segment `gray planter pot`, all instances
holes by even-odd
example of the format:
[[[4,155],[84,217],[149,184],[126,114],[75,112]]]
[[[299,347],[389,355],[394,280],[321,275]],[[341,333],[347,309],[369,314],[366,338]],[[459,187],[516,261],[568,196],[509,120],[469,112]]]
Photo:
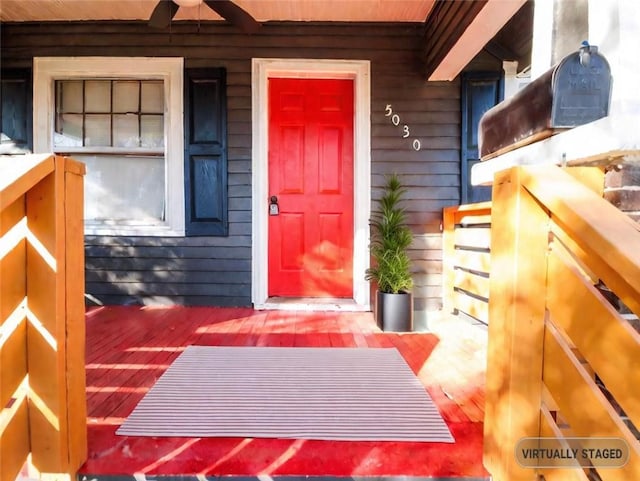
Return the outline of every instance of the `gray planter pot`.
[[[411,293],[405,293],[393,294],[377,291],[375,311],[375,315],[378,325],[383,331],[400,332],[410,332],[413,328],[413,297]]]

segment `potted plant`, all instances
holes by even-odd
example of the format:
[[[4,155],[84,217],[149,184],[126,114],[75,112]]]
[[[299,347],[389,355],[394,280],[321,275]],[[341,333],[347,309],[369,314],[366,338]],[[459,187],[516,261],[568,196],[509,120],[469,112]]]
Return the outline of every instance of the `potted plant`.
[[[397,175],[393,174],[387,177],[383,193],[378,202],[378,210],[374,212],[371,222],[371,242],[370,249],[374,265],[366,271],[366,280],[373,281],[377,284],[376,306],[374,310],[378,324],[384,331],[408,331],[412,330],[413,314],[412,297],[411,290],[413,283],[410,267],[410,261],[407,251],[413,239],[412,232],[405,223],[405,210],[400,204],[406,190],[402,185]]]

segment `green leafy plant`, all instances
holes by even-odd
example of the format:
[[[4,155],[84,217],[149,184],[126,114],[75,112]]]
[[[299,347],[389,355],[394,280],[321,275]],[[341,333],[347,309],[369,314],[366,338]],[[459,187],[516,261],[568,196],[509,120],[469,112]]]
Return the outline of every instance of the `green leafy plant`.
[[[366,280],[377,282],[378,290],[385,293],[399,293],[408,292],[413,286],[413,280],[411,275],[410,260],[407,251],[413,239],[412,231],[405,224],[405,210],[400,204],[406,191],[397,175],[393,174],[387,178],[382,197],[378,200],[378,209],[374,214],[371,221],[371,244],[370,249],[375,265],[366,271]]]

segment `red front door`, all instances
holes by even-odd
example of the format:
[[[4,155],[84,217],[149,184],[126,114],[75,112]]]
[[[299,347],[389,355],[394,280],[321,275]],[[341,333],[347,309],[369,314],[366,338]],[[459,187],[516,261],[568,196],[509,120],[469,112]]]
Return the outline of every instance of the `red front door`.
[[[269,82],[269,196],[277,198],[277,215],[269,215],[269,257],[268,268],[269,296],[312,297],[353,297],[352,267],[353,263],[353,80],[297,79],[271,78]]]

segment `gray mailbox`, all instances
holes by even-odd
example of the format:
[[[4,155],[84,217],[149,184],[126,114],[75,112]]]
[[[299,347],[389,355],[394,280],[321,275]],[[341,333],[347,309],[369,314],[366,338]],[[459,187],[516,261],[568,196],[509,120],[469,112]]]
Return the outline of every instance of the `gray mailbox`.
[[[479,143],[480,157],[484,160],[505,151],[545,138],[560,130],[574,127],[588,123],[608,115],[609,109],[612,80],[608,62],[598,51],[597,47],[584,44],[579,50],[567,56],[555,66],[533,81],[512,97],[490,109],[481,118],[479,126]]]

